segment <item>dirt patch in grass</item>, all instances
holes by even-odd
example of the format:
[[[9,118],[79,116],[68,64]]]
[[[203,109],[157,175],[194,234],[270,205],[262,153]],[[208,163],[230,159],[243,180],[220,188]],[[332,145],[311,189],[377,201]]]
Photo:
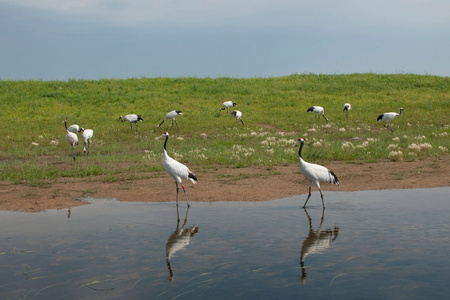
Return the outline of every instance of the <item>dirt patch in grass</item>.
[[[63,178],[55,183],[49,184],[44,187],[34,187],[23,184],[0,183],[0,210],[6,210],[36,212],[51,209],[63,209],[86,204],[79,200],[85,197],[114,198],[120,201],[155,202],[175,201],[176,197],[175,183],[165,172],[133,174],[145,179],[108,181],[101,177]],[[308,190],[308,185],[297,165],[289,165],[270,168],[242,168],[238,169],[222,168],[194,170],[199,180],[198,184],[194,185],[190,182],[185,182],[189,200],[193,202],[198,201],[261,201],[277,199],[297,195],[306,194]],[[437,159],[418,160],[411,162],[404,162],[350,163],[338,162],[325,165],[336,173],[340,181],[340,186],[325,184],[321,185],[326,199],[326,191],[348,191],[394,189],[403,189],[445,187],[450,186],[450,176],[449,157]],[[315,194],[310,201],[320,201],[319,195]],[[184,201],[184,195],[180,188],[180,201]]]

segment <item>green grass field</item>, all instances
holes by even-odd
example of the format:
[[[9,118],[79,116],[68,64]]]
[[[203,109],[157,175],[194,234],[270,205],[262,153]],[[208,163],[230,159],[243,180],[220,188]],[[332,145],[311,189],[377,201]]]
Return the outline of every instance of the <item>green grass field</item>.
[[[165,130],[171,134],[168,146],[169,155],[188,165],[193,171],[218,166],[233,167],[289,165],[298,163],[295,145],[298,136],[305,138],[304,158],[308,161],[323,164],[329,161],[345,161],[351,163],[385,160],[411,160],[449,155],[450,127],[450,78],[407,74],[385,75],[372,74],[326,75],[305,74],[282,77],[241,79],[227,78],[149,78],[120,80],[18,81],[0,81],[0,137],[0,180],[15,183],[43,184],[61,177],[79,177],[101,175],[102,180],[109,181],[145,178],[150,173],[163,170],[161,156],[164,139],[158,138]],[[76,161],[71,160],[71,149],[65,138],[64,117],[71,123],[95,130],[90,157],[84,155],[81,134],[76,149]],[[223,102],[229,100],[236,102],[246,124],[236,124],[235,120],[224,111],[219,112]],[[387,112],[398,112],[401,106],[406,113],[392,120],[393,133],[385,129],[382,123],[376,121],[378,115]],[[129,123],[121,123],[118,117],[132,113],[143,115],[144,122],[140,123],[138,132],[130,130]],[[167,112],[177,109],[184,113],[177,118],[179,128],[166,121],[161,128],[156,128]],[[315,120],[315,116],[305,111],[312,105],[322,105],[329,120]],[[352,104],[348,120],[342,110],[345,102]]]

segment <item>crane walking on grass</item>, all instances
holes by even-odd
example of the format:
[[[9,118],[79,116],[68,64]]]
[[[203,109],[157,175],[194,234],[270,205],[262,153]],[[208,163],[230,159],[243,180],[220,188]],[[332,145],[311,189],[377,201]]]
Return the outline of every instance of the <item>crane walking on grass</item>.
[[[311,112],[315,113],[315,120],[319,114],[319,117],[321,113],[324,119],[328,122],[328,120],[326,116],[324,114],[324,108],[320,106],[313,106],[309,108],[308,108],[307,112]],[[320,121],[320,117],[319,118]]]
[[[129,114],[124,117],[120,116],[119,118],[122,122],[127,121],[130,123],[130,127],[131,131],[132,129],[133,122],[136,126],[136,132],[138,129],[138,121],[144,122],[142,121],[144,121],[141,115],[133,114]]]
[[[66,130],[66,140],[68,141],[72,148],[72,155],[74,161],[75,159],[74,148],[78,143],[78,136],[74,133],[70,131],[69,130],[67,126],[67,122],[65,118],[63,122],[64,123]]]
[[[322,201],[323,208],[325,208],[324,203],[323,194],[320,187],[320,182],[333,183],[339,186],[339,181],[336,175],[330,170],[320,165],[309,163],[303,160],[302,155],[302,149],[304,145],[304,139],[299,137],[298,142],[300,146],[298,154],[299,160],[299,166],[302,173],[308,181],[309,187],[309,193],[307,198],[303,206],[304,209],[308,201],[311,196],[311,189],[313,182],[319,190]]]
[[[400,115],[405,112],[404,111],[403,108],[400,108],[400,112],[399,114],[394,112],[385,113],[383,114],[378,116],[377,121],[385,121],[385,122],[384,126],[388,129],[392,131],[393,131],[390,127],[390,121],[392,121],[395,117]]]
[[[182,115],[182,112],[179,110],[174,110],[166,114],[165,118],[163,120],[157,127],[159,128],[167,119],[171,119],[172,121],[172,128],[173,126],[174,121],[178,128],[178,125],[175,118],[179,115]]]
[[[223,102],[223,106],[219,111],[225,110],[226,109],[228,113],[230,112],[230,108],[236,106],[237,104],[235,102],[231,101],[225,101],[227,102]]]
[[[178,205],[178,194],[179,190],[178,183],[180,183],[183,189],[185,196],[186,204],[190,207],[187,196],[185,187],[182,183],[182,179],[189,180],[195,185],[197,181],[195,174],[188,169],[188,167],[172,158],[167,154],[166,146],[169,138],[169,134],[170,133],[166,132],[162,135],[166,137],[165,139],[163,151],[163,165],[166,171],[169,175],[173,177],[176,185],[176,190],[177,194],[176,199],[177,207]]]
[[[90,143],[94,133],[95,132],[91,129],[86,129],[82,128],[83,133],[82,136],[84,140],[84,153],[87,153],[88,156],[90,152]],[[88,146],[87,151],[86,149],[86,145]]]

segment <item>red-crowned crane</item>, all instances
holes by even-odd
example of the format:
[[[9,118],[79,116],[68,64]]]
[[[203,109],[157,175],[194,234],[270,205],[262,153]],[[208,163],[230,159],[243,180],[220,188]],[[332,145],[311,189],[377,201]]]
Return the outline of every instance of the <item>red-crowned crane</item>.
[[[227,109],[228,114],[230,112],[230,108],[236,106],[237,104],[235,102],[231,101],[225,101],[227,102],[223,102],[223,107],[221,107],[219,111],[221,111]]]
[[[320,187],[320,182],[333,183],[339,186],[339,181],[336,175],[330,170],[320,165],[309,163],[303,160],[302,155],[302,149],[304,145],[304,139],[299,137],[298,142],[300,146],[298,154],[299,160],[299,166],[302,173],[308,181],[309,187],[309,193],[307,198],[303,206],[304,209],[308,201],[311,196],[311,189],[313,182],[319,190],[322,201],[323,208],[324,204],[323,194]]]
[[[84,153],[87,153],[88,156],[90,152],[89,150],[90,148],[90,143],[94,133],[95,132],[91,129],[87,129],[81,128],[82,132],[83,130],[82,136],[84,140]],[[86,145],[88,146],[87,151],[86,149]]]
[[[308,108],[307,112],[311,112],[315,113],[315,118],[316,120],[317,116],[321,114],[326,121],[328,121],[327,117],[324,114],[324,108],[320,106],[313,106],[309,108]],[[320,117],[319,118],[320,120]]]
[[[63,122],[64,123],[66,130],[66,140],[68,141],[72,148],[72,155],[74,161],[75,159],[74,148],[78,143],[78,136],[74,133],[69,131],[68,127],[67,126],[67,122],[65,118]]]
[[[347,120],[348,118],[348,114],[351,109],[351,104],[349,103],[345,103],[343,109],[343,110],[346,114]]]
[[[170,133],[166,132],[162,135],[166,137],[164,144],[163,153],[163,165],[167,173],[172,176],[176,184],[176,190],[177,194],[176,199],[178,207],[178,194],[179,190],[178,183],[181,184],[185,195],[185,199],[189,208],[190,206],[187,196],[185,187],[182,183],[182,179],[189,180],[194,184],[196,184],[197,179],[194,173],[189,170],[188,167],[172,158],[167,154],[166,146],[169,138],[169,134]]]
[[[138,121],[139,121],[143,122],[144,121],[141,115],[133,114],[129,114],[124,117],[120,116],[119,118],[122,122],[127,121],[130,123],[130,128],[132,131],[132,124],[134,123],[136,126],[136,132],[138,129]]]
[[[68,129],[70,132],[75,133],[80,133],[82,130],[83,129],[78,126],[80,125],[74,124],[73,124],[69,126]]]
[[[241,121],[243,125],[245,125],[244,121],[242,119],[242,112],[241,112],[237,110],[236,110],[232,112],[231,115],[236,118],[236,124],[238,124],[238,120],[240,120]]]
[[[159,128],[167,119],[171,119],[172,121],[172,128],[173,126],[174,120],[178,128],[178,125],[175,118],[180,115],[182,115],[182,112],[179,110],[174,110],[166,114],[165,118],[163,120],[157,127]]]
[[[378,116],[377,121],[385,121],[385,122],[384,126],[391,130],[392,131],[393,131],[390,127],[390,121],[392,121],[395,117],[400,115],[405,112],[404,111],[403,108],[400,108],[400,112],[399,114],[394,112],[385,113]]]

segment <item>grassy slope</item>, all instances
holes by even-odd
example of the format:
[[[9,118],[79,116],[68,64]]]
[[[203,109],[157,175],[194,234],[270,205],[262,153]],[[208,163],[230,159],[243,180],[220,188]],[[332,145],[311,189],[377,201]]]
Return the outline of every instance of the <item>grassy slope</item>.
[[[156,138],[167,129],[172,137],[169,142],[169,154],[187,164],[193,169],[217,165],[233,167],[282,165],[297,163],[295,141],[300,135],[306,139],[305,160],[323,163],[328,160],[338,160],[354,162],[384,159],[413,159],[448,155],[450,123],[450,78],[404,74],[392,75],[362,74],[340,75],[316,75],[312,74],[272,78],[235,79],[231,78],[167,78],[87,81],[83,80],[55,81],[0,81],[0,115],[2,122],[0,129],[0,179],[16,182],[38,183],[66,176],[104,175],[104,180],[120,180],[138,178],[142,173],[162,170],[161,158],[162,140]],[[73,164],[70,157],[70,147],[65,140],[65,130],[62,123],[64,117],[70,123],[95,130],[90,158],[82,156],[82,138],[79,134],[80,144],[76,147],[77,159]],[[234,119],[223,111],[219,112],[222,101],[233,100],[242,112],[246,127],[236,126]],[[405,108],[405,115],[396,118],[392,124],[394,132],[388,132],[376,119],[379,114],[397,110],[401,107]],[[130,113],[140,113],[145,121],[140,124],[138,133],[130,131],[128,123],[120,123],[118,117]],[[167,112],[174,109],[182,110],[184,114],[178,118],[179,128],[170,128],[170,122],[163,123],[162,129],[156,128]],[[315,122],[314,115],[306,113],[307,108],[313,105],[323,106],[330,121],[326,124],[323,119]],[[352,108],[348,121],[342,111],[344,102],[352,103]]]

